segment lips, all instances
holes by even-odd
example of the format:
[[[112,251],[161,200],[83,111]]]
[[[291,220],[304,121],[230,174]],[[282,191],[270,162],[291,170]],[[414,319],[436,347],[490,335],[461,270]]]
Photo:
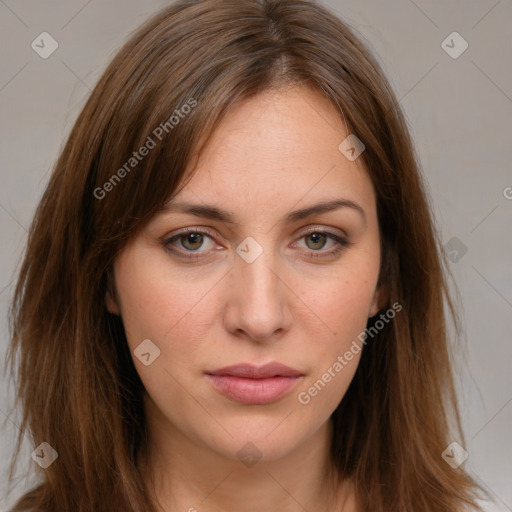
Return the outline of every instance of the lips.
[[[279,376],[286,377],[298,377],[302,376],[302,373],[280,363],[272,362],[261,367],[257,367],[249,364],[239,364],[225,367],[208,373],[212,375],[225,375],[249,378],[254,379],[261,379]]]
[[[276,362],[259,367],[248,364],[239,364],[226,367],[207,373],[207,377],[215,389],[223,395],[237,402],[254,405],[262,405],[274,402],[290,391],[304,376],[301,372]]]

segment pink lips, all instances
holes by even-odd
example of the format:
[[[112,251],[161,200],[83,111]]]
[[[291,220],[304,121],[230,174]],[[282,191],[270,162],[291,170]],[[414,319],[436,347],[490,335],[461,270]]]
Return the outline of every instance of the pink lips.
[[[258,368],[248,364],[242,364],[230,366],[207,373],[207,377],[215,388],[224,395],[238,402],[247,404],[260,405],[271,403],[283,396],[303,377],[302,373],[279,363],[273,362]]]

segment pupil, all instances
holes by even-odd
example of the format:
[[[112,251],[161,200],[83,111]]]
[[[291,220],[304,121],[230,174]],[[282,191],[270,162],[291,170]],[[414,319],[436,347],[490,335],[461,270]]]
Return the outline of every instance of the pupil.
[[[318,237],[323,237],[324,235],[320,233],[313,233],[309,236],[312,238],[317,239],[312,241],[316,244],[319,242]]]
[[[186,240],[186,241],[188,245],[190,241],[192,245],[198,242],[196,241],[202,237],[202,235],[198,233],[190,233],[192,234],[188,234]],[[190,240],[191,239],[193,240]]]

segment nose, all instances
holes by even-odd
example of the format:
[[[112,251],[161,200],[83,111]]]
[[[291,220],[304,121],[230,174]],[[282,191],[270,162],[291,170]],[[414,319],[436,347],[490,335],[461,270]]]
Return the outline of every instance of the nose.
[[[236,255],[233,267],[229,276],[227,298],[224,321],[227,330],[238,337],[243,337],[260,343],[274,341],[288,331],[292,323],[291,302],[293,298],[293,294],[286,282],[277,260],[271,254],[269,250],[264,252],[251,263]]]

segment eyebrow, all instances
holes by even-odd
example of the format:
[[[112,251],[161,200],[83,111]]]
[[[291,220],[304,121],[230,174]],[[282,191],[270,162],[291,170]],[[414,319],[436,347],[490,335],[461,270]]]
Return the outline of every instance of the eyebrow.
[[[311,216],[329,212],[342,208],[349,208],[358,212],[366,223],[366,217],[364,209],[354,201],[346,199],[336,199],[321,202],[307,207],[290,212],[284,216],[281,220],[287,223],[295,222]],[[236,225],[236,222],[232,214],[228,211],[212,205],[204,205],[181,202],[167,204],[164,209],[165,212],[179,212],[193,215],[199,217],[206,218]]]

